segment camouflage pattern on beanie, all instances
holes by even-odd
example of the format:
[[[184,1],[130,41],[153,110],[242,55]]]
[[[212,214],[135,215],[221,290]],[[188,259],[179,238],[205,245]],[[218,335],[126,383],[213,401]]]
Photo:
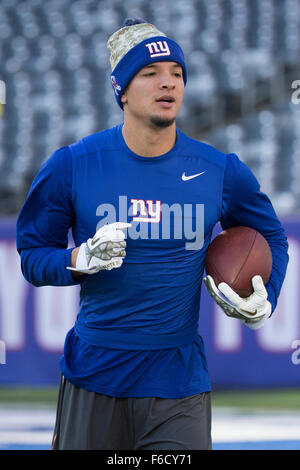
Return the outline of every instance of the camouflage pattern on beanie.
[[[113,34],[112,34],[107,42],[107,47],[110,53],[110,60],[111,70],[114,70],[116,66],[120,61],[127,53],[131,49],[138,44],[144,40],[149,38],[158,36],[162,36],[166,37],[166,35],[160,31],[153,25],[149,23],[141,23],[123,27]]]

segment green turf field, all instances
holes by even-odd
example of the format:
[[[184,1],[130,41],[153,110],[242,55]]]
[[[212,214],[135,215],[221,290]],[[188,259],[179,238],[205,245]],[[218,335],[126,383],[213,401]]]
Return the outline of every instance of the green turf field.
[[[251,409],[280,409],[284,410],[293,409],[300,411],[300,389],[287,389],[289,390],[281,389],[272,390],[234,391],[215,391],[212,395],[212,400],[213,406],[231,407],[235,407]]]
[[[55,405],[57,400],[58,390],[56,387],[38,387],[34,388],[18,387],[12,387],[0,386],[0,403],[17,403],[38,404],[44,404]]]
[[[291,409],[300,410],[300,388],[298,389],[281,389],[241,391],[237,390],[229,390],[223,391],[219,390],[212,392],[212,403],[213,407],[231,407],[253,409],[281,409],[286,410]],[[6,387],[2,386],[0,389],[0,403],[12,403],[42,404],[55,406],[57,398],[58,389],[54,387],[52,388],[32,388]]]

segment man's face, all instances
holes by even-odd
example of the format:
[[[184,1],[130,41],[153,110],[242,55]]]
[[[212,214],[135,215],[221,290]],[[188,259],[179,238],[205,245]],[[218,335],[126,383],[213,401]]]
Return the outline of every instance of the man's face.
[[[177,62],[157,62],[149,65],[140,70],[131,81],[121,98],[123,105],[125,119],[130,116],[135,118],[154,128],[160,128],[167,127],[173,124],[179,112],[183,98],[184,86],[182,68]]]

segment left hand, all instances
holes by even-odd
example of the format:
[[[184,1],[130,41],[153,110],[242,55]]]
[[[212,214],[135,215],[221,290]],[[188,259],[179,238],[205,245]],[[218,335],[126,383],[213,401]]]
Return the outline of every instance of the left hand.
[[[270,317],[272,310],[271,304],[267,299],[267,292],[262,280],[261,276],[257,275],[252,278],[252,283],[254,291],[249,297],[245,298],[240,297],[229,285],[223,282],[219,284],[217,288],[213,279],[210,275],[203,279],[208,292],[219,306],[220,306],[227,316],[237,318],[247,325],[250,329],[258,329],[263,325],[266,318]]]

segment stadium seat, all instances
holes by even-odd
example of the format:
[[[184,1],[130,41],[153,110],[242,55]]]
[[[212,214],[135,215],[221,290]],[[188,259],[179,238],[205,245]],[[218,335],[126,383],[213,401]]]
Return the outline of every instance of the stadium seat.
[[[300,36],[300,5],[298,0],[172,0],[121,0],[50,0],[46,2],[39,0],[0,0],[0,78],[7,84],[7,101],[0,122],[0,184],[1,202],[0,213],[18,214],[30,183],[41,165],[57,147],[71,143],[84,135],[115,125],[122,120],[122,112],[114,101],[109,78],[110,70],[106,42],[111,32],[120,27],[125,18],[135,16],[147,19],[180,43],[184,51],[189,72],[184,101],[178,120],[179,127],[191,136],[210,142],[227,152],[236,152],[250,166],[281,210],[300,210],[299,171],[299,107],[291,102],[291,81],[299,78]],[[285,170],[287,161],[291,171]]]

